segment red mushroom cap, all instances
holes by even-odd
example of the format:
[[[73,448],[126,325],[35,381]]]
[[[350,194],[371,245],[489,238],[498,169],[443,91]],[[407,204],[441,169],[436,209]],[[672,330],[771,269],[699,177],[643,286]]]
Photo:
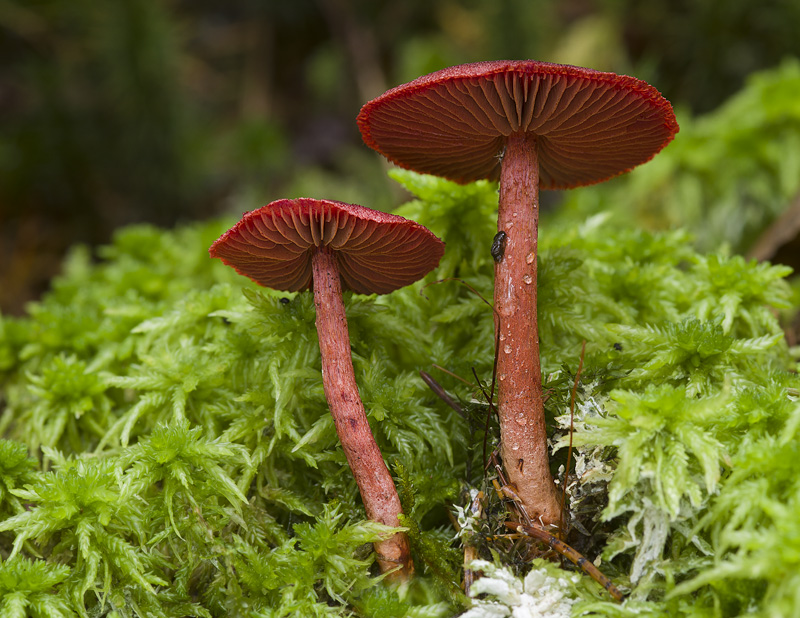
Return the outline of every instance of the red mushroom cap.
[[[425,227],[402,217],[351,204],[306,198],[278,200],[246,214],[235,226],[226,232],[211,246],[209,253],[261,285],[282,291],[303,291],[312,286],[311,255],[317,248],[328,247],[334,252],[344,288],[363,294],[384,294],[414,282],[436,267],[444,252],[444,243]]]
[[[357,120],[365,143],[401,167],[465,183],[484,178],[498,180],[505,138],[515,132],[536,133],[540,168],[540,187],[547,189],[567,188],[601,182],[647,161],[671,141],[679,129],[670,103],[652,86],[635,78],[573,66],[531,61],[492,61],[449,67],[390,90],[363,106]]]

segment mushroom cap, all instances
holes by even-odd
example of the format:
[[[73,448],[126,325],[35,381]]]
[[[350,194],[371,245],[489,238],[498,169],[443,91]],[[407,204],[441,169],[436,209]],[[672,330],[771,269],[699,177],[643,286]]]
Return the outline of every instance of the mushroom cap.
[[[492,61],[449,67],[394,88],[364,105],[356,119],[365,143],[399,166],[463,183],[481,179],[498,180],[506,137],[515,132],[534,133],[537,137],[541,189],[561,189],[601,182],[649,160],[673,139],[679,128],[670,104],[654,87],[636,78],[584,68],[529,60],[525,61]]]
[[[413,283],[437,266],[444,252],[444,243],[425,227],[402,217],[355,205],[326,200],[300,198],[278,200],[244,215],[240,221],[213,243],[208,253],[263,286],[284,291],[301,291],[313,287],[311,258],[314,251],[326,247],[334,252],[344,288],[362,294],[383,294]]]

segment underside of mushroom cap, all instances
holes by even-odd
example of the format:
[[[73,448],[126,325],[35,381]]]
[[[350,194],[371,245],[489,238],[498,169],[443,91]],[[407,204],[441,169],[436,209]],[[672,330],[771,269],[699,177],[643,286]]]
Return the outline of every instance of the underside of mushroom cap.
[[[279,200],[245,214],[238,223],[219,238],[208,252],[261,285],[283,291],[302,291],[312,287],[311,257],[314,251],[326,247],[334,253],[344,288],[363,294],[384,294],[413,283],[437,266],[444,252],[444,243],[426,228],[402,217],[355,205],[326,200],[300,198]]]
[[[654,87],[636,78],[567,65],[530,61],[490,61],[446,68],[390,90],[363,106],[357,120],[365,143],[401,167],[465,183],[480,179],[498,180],[506,137],[515,132],[536,134],[540,171],[540,188],[560,189],[602,182],[649,160],[673,139],[678,127],[671,105]]]

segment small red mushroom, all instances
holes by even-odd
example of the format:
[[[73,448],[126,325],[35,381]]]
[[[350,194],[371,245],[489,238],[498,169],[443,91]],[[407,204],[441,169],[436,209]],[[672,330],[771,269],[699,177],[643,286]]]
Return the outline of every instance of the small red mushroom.
[[[247,214],[211,246],[209,253],[261,285],[284,291],[300,291],[313,288],[325,395],[345,454],[360,491],[368,519],[397,528],[402,510],[396,488],[371,431],[355,379],[342,292],[343,288],[362,294],[384,294],[414,282],[436,267],[444,252],[444,243],[424,227],[401,217],[354,205],[331,201],[302,198],[291,200],[278,200]],[[382,573],[394,570],[390,578],[404,580],[414,573],[406,534],[399,533],[374,545]]]
[[[493,61],[451,67],[398,86],[364,105],[357,120],[365,143],[401,167],[446,178],[461,183],[485,179],[500,180],[497,246],[491,251],[496,260],[494,302],[500,346],[497,368],[501,453],[509,477],[530,516],[558,526],[562,509],[550,474],[542,393],[536,306],[538,209],[538,189],[562,189],[604,181],[649,160],[672,140],[679,128],[670,104],[653,86],[634,78],[572,66],[530,61]]]

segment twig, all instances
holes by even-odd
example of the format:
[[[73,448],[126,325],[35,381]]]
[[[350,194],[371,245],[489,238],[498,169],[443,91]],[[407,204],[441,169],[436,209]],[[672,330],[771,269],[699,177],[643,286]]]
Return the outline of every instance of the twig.
[[[491,414],[492,413],[498,414],[493,402],[493,394],[494,380],[492,384],[492,392],[487,393],[485,388],[473,367],[472,370],[480,389],[490,408],[490,410],[487,414],[484,428],[483,451],[483,455],[484,469],[487,464],[487,457],[486,452]]]
[[[462,407],[454,400],[450,396],[445,389],[434,380],[429,374],[421,370],[419,372],[420,376],[433,392],[449,406],[465,419],[467,419],[467,416],[464,412]]]
[[[506,527],[525,535],[536,539],[548,544],[554,550],[575,564],[580,570],[595,580],[618,602],[623,601],[623,595],[610,579],[606,576],[590,561],[574,549],[536,524],[526,525],[519,522],[505,522]]]
[[[435,364],[432,364],[432,367],[441,371],[455,378],[474,389],[478,387],[473,383],[469,381],[439,365]]]

